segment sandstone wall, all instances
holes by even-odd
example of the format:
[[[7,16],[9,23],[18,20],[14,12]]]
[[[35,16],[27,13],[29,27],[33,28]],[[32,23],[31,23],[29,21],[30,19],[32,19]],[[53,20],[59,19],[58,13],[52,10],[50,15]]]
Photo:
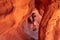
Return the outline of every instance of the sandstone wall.
[[[56,22],[57,22],[57,19],[59,19],[60,17],[59,16],[60,16],[60,12],[59,12],[60,6],[59,5],[60,5],[60,1],[59,0],[53,0],[53,1],[51,1],[51,3],[47,6],[47,10],[44,13],[40,24],[40,28],[39,28],[40,30],[39,31],[40,33],[39,33],[40,35],[39,35],[40,37],[39,37],[39,40],[60,40],[60,37],[58,35],[60,35],[59,32],[58,33],[56,33],[58,29],[58,26],[60,26],[60,25],[56,26],[57,24]],[[55,34],[58,34],[58,35]],[[55,29],[55,28],[57,28]],[[58,11],[58,12],[57,11]],[[53,16],[54,15],[54,16]],[[59,16],[58,15],[59,15]],[[58,24],[59,24],[59,23]],[[56,35],[56,36],[55,35]],[[56,39],[55,39],[56,38]]]
[[[21,24],[23,21],[24,20],[28,17],[29,14],[30,16],[30,12],[33,10],[34,6],[34,0],[0,0],[0,40],[32,40],[32,38],[21,30]],[[13,6],[13,10],[12,8]],[[10,2],[9,3],[9,1],[10,1]],[[7,2],[7,3],[6,4],[6,2]],[[13,3],[10,3],[11,2]],[[11,6],[12,6],[12,7],[11,8]]]

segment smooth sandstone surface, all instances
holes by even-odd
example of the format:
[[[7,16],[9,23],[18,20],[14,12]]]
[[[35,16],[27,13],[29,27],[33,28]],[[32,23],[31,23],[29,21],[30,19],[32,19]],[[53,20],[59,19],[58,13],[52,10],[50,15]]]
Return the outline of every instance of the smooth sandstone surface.
[[[31,37],[23,32],[22,32],[21,28],[21,24],[24,18],[24,16],[29,14],[29,11],[30,13],[33,8],[33,0],[15,0],[11,1],[14,2],[13,6],[16,7],[12,10],[14,11],[9,14],[5,16],[3,13],[3,16],[0,17],[0,40],[32,40]],[[9,6],[8,4],[7,7]],[[8,0],[8,1],[9,1],[10,0]]]

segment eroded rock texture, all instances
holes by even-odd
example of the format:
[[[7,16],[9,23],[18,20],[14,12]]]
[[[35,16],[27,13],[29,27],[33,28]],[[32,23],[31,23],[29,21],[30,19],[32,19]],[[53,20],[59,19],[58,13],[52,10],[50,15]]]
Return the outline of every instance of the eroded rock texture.
[[[38,9],[39,13],[42,17],[40,24],[39,31],[39,40],[60,40],[60,0],[0,0],[0,40],[35,40],[33,39],[28,35],[22,31],[22,22],[28,18],[26,17],[29,17],[31,13],[34,8]],[[35,3],[34,4],[34,2],[35,2]]]
[[[0,16],[9,14],[9,11],[10,13],[13,9],[13,6],[11,1],[9,0],[0,0]]]
[[[59,36],[60,36],[60,32],[59,32],[59,29],[58,29],[59,27],[58,26],[60,26],[59,24],[59,22],[56,21],[60,18],[59,16],[60,16],[60,12],[59,11],[60,11],[60,6],[59,5],[60,5],[60,0],[54,0],[53,1],[51,0],[51,3],[49,5],[47,5],[47,10],[44,11],[43,17],[40,24],[40,29],[39,32],[40,32],[39,34],[41,34],[39,36],[41,36],[39,37],[39,40],[60,40],[60,37]],[[58,25],[57,27],[56,25]],[[57,35],[57,34],[59,34]],[[59,35],[59,36],[58,35]]]
[[[14,25],[15,22],[14,22],[12,18],[14,17],[11,18],[12,15],[11,14],[13,10],[13,6],[11,1],[9,0],[0,0],[0,34],[9,28]]]
[[[14,0],[14,1],[11,0],[0,0],[0,40],[33,40],[32,38],[21,30],[21,24],[23,22],[23,20],[25,20],[27,18],[23,16],[28,16],[30,13],[33,10],[34,6],[33,4],[34,4],[34,0]],[[11,1],[14,2],[12,5]],[[14,9],[12,10],[12,9]],[[14,8],[13,7],[14,7]]]

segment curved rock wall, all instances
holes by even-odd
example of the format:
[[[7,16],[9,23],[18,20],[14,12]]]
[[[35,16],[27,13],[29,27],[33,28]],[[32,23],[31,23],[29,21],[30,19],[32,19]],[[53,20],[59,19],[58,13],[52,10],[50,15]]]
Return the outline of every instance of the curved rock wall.
[[[56,21],[58,21],[56,20],[60,18],[57,18],[59,17],[60,15],[59,13],[57,12],[60,8],[59,9],[60,5],[59,7],[60,3],[60,1],[56,0],[51,1],[51,4],[48,5],[47,8],[48,9],[44,12],[40,25],[40,26],[39,30],[40,28],[39,33],[40,34],[39,37],[40,35],[39,40],[58,40],[60,39],[55,33],[55,31],[56,33],[58,29],[57,29],[59,25],[57,26],[55,25],[57,25]],[[54,37],[54,33],[56,35],[56,37]],[[59,32],[56,34],[60,35]],[[56,16],[58,15],[59,15],[59,16]],[[53,15],[54,15],[54,16],[53,17]],[[56,17],[56,18],[55,19],[55,17]],[[56,28],[56,29],[55,30],[55,28]],[[56,38],[57,39],[55,39],[55,38]]]

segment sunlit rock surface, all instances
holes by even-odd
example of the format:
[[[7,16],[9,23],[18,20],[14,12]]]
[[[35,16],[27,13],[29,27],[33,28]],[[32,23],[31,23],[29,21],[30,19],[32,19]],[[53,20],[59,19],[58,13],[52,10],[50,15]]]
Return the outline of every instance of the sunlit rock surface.
[[[39,37],[40,35],[39,40],[60,40],[60,28],[59,30],[60,26],[60,21],[59,23],[60,19],[59,21],[60,17],[60,0],[52,0],[51,3],[52,4],[47,5],[47,10],[45,10],[44,14],[41,21],[40,26],[39,35],[40,33]]]
[[[34,40],[39,38],[39,40],[60,40],[60,0],[0,0],[0,40]],[[35,28],[30,29],[29,27],[28,29],[29,26],[32,26],[30,25],[29,24],[28,27],[26,26],[28,25],[25,26],[26,28],[24,29],[22,29],[22,26],[26,24],[24,24],[23,25],[24,21],[27,23],[26,20],[30,15],[31,15],[32,11],[36,8],[39,14],[34,14],[37,15],[38,15],[36,19],[36,20],[39,22],[35,24],[41,23],[38,25],[40,25],[39,28],[37,25],[36,28],[38,27],[38,29],[36,30],[40,30],[38,32],[36,31],[32,32],[32,29],[33,29]],[[38,19],[41,17],[43,19]],[[35,13],[37,13],[36,10]]]
[[[34,40],[32,38],[21,30],[21,25],[22,21],[26,18],[23,16],[28,16],[29,13],[30,15],[30,13],[33,9],[34,5],[33,7],[34,1],[32,0],[14,0],[12,1],[13,2],[15,2],[11,4],[11,3],[9,3],[9,1],[11,2],[11,1],[12,0],[8,0],[8,1],[9,5],[8,3],[8,6],[6,2],[6,8],[4,4],[4,6],[2,6],[4,2],[2,1],[7,1],[7,0],[0,0],[0,10],[1,11],[0,15],[1,13],[0,18],[0,40]],[[13,6],[14,7],[12,11],[8,12],[8,10],[12,9],[10,8],[11,6],[12,4]],[[1,5],[1,3],[2,3],[2,4]],[[7,12],[9,13],[6,13]]]

